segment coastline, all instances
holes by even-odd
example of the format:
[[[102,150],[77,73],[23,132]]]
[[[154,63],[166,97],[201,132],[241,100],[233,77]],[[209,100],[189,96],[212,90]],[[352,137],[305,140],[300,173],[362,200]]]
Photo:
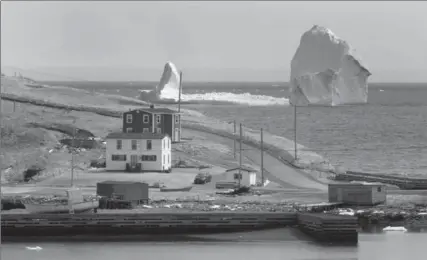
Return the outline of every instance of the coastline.
[[[264,133],[264,141],[265,161],[264,166],[267,178],[281,187],[275,190],[287,191],[292,190],[290,201],[294,198],[301,198],[305,201],[324,199],[327,192],[327,185],[330,181],[324,177],[319,177],[319,172],[326,172],[326,175],[332,173],[332,166],[319,155],[303,151],[303,146],[299,145],[301,160],[295,164],[293,156],[285,147],[293,147],[293,142],[285,138]],[[87,91],[78,90],[62,87],[29,88],[17,82],[16,86],[4,86],[0,97],[4,100],[20,102],[42,107],[48,107],[68,111],[79,111],[114,118],[121,118],[121,113],[129,109],[134,109],[144,104],[148,106],[145,102],[116,95],[99,94],[93,96]],[[233,135],[233,125],[216,119],[207,117],[194,110],[182,109],[183,115],[183,122],[182,127],[188,131],[195,131],[201,137],[199,141],[204,143],[203,139],[229,145],[235,138],[238,142],[238,136]],[[256,131],[246,128],[245,129],[242,141],[247,159],[256,166],[260,166],[260,137]],[[312,194],[296,195],[303,190]],[[85,102],[93,99],[93,102]],[[176,107],[166,106],[172,108]]]

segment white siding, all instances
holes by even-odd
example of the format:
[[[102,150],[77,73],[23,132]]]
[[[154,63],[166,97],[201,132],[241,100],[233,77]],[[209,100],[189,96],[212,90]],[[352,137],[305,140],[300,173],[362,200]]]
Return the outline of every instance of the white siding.
[[[152,144],[152,149],[147,151],[147,140],[143,139],[141,140],[137,140],[137,150],[132,150],[131,146],[132,140],[130,139],[122,139],[122,149],[117,151],[116,146],[117,139],[107,139],[106,160],[106,169],[113,171],[124,171],[126,168],[126,164],[131,162],[131,155],[138,155],[138,160],[137,162],[142,164],[142,170],[147,171],[157,171],[166,170],[171,168],[171,164],[163,161],[163,155],[167,155],[171,156],[171,145],[167,146],[163,146],[166,142],[170,142],[170,138],[166,136],[163,140],[157,139],[151,140]],[[142,161],[141,158],[142,155],[156,155],[156,161]],[[112,161],[112,155],[126,155],[126,161]]]
[[[241,174],[242,172],[242,178],[241,183],[240,181],[241,186],[247,186],[256,185],[256,173],[252,172],[248,173],[247,171],[243,171],[242,169]],[[238,169],[228,172],[226,172],[226,176],[225,181],[228,182],[233,182],[238,183],[238,179],[234,179],[234,174],[238,174],[239,172],[239,170]]]

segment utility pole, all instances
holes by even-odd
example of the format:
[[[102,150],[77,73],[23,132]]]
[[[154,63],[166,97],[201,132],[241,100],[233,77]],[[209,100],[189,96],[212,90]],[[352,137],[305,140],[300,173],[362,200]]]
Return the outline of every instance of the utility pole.
[[[261,174],[262,186],[264,186],[264,174],[263,159],[263,155],[264,151],[263,146],[263,130],[261,127],[261,134],[260,138],[261,142],[260,148],[261,146]]]
[[[234,131],[233,146],[233,154],[235,160],[236,158],[236,120],[234,120]]]
[[[182,89],[181,91],[182,87],[182,71],[180,71],[180,75],[179,90],[178,105],[178,112],[180,112],[181,100],[181,95]]]
[[[238,188],[242,187],[241,186],[241,182],[242,174],[241,170],[242,164],[242,123],[240,123],[240,130],[239,147],[239,169]]]
[[[179,143],[181,139],[181,120],[182,120],[180,112],[181,106],[181,102],[182,86],[182,80],[183,74],[181,70],[180,72],[180,76],[179,89],[179,93],[178,108],[178,112],[179,114],[177,115],[179,119],[179,128],[177,140]]]
[[[75,143],[75,131],[76,131],[73,125],[73,135],[71,147],[71,187],[73,187],[74,173],[74,151],[75,147],[74,149]]]
[[[0,116],[0,136],[1,136],[1,132],[2,126],[1,128],[3,116]],[[0,115],[2,114],[2,100],[0,96]],[[1,157],[0,158],[0,166],[4,166],[1,164],[3,163]],[[0,201],[2,201],[2,194],[4,194],[0,192]],[[0,229],[0,247],[1,245],[1,227]],[[0,186],[1,184],[1,175],[2,175],[0,171]],[[1,86],[3,85],[0,85],[0,92],[2,91]],[[1,23],[1,24],[3,28],[3,20]],[[1,215],[3,214],[0,214],[0,223],[1,221]],[[1,140],[0,142],[0,149],[1,147]],[[4,8],[4,4],[3,7],[1,8]],[[3,207],[2,205],[2,207],[1,210]]]
[[[297,159],[297,107],[298,106],[294,105],[294,153],[295,151],[294,157],[295,163]]]

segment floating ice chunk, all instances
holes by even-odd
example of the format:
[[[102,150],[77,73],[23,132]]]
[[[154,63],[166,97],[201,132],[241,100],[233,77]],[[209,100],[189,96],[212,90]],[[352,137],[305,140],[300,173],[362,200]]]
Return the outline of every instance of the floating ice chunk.
[[[401,226],[400,227],[396,227],[388,226],[384,228],[383,227],[383,231],[394,231],[403,232],[407,232],[407,229],[406,228]]]
[[[44,248],[42,248],[38,246],[34,247],[26,247],[27,250],[32,250],[39,251],[43,249]]]

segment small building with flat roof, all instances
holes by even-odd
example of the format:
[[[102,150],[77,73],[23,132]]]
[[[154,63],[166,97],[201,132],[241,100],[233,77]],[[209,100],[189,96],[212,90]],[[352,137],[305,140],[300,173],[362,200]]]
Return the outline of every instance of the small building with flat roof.
[[[149,184],[140,182],[120,181],[105,181],[97,183],[97,195],[99,196],[116,199],[127,201],[131,202],[134,206],[136,204],[147,203],[149,199]]]
[[[378,183],[373,183],[354,182],[350,183],[334,183],[328,185],[328,192],[329,202],[333,203],[334,202],[342,203],[350,205],[357,205],[370,206],[375,205],[382,204],[386,202],[387,188],[384,184]]]
[[[240,180],[240,186],[245,186],[249,187],[251,186],[255,186],[257,181],[256,177],[256,173],[254,170],[247,167],[241,166],[243,167],[238,167],[226,170],[225,175],[225,180],[222,180],[222,182],[234,183],[239,184],[239,178]],[[240,170],[240,175],[239,172],[239,168]]]

